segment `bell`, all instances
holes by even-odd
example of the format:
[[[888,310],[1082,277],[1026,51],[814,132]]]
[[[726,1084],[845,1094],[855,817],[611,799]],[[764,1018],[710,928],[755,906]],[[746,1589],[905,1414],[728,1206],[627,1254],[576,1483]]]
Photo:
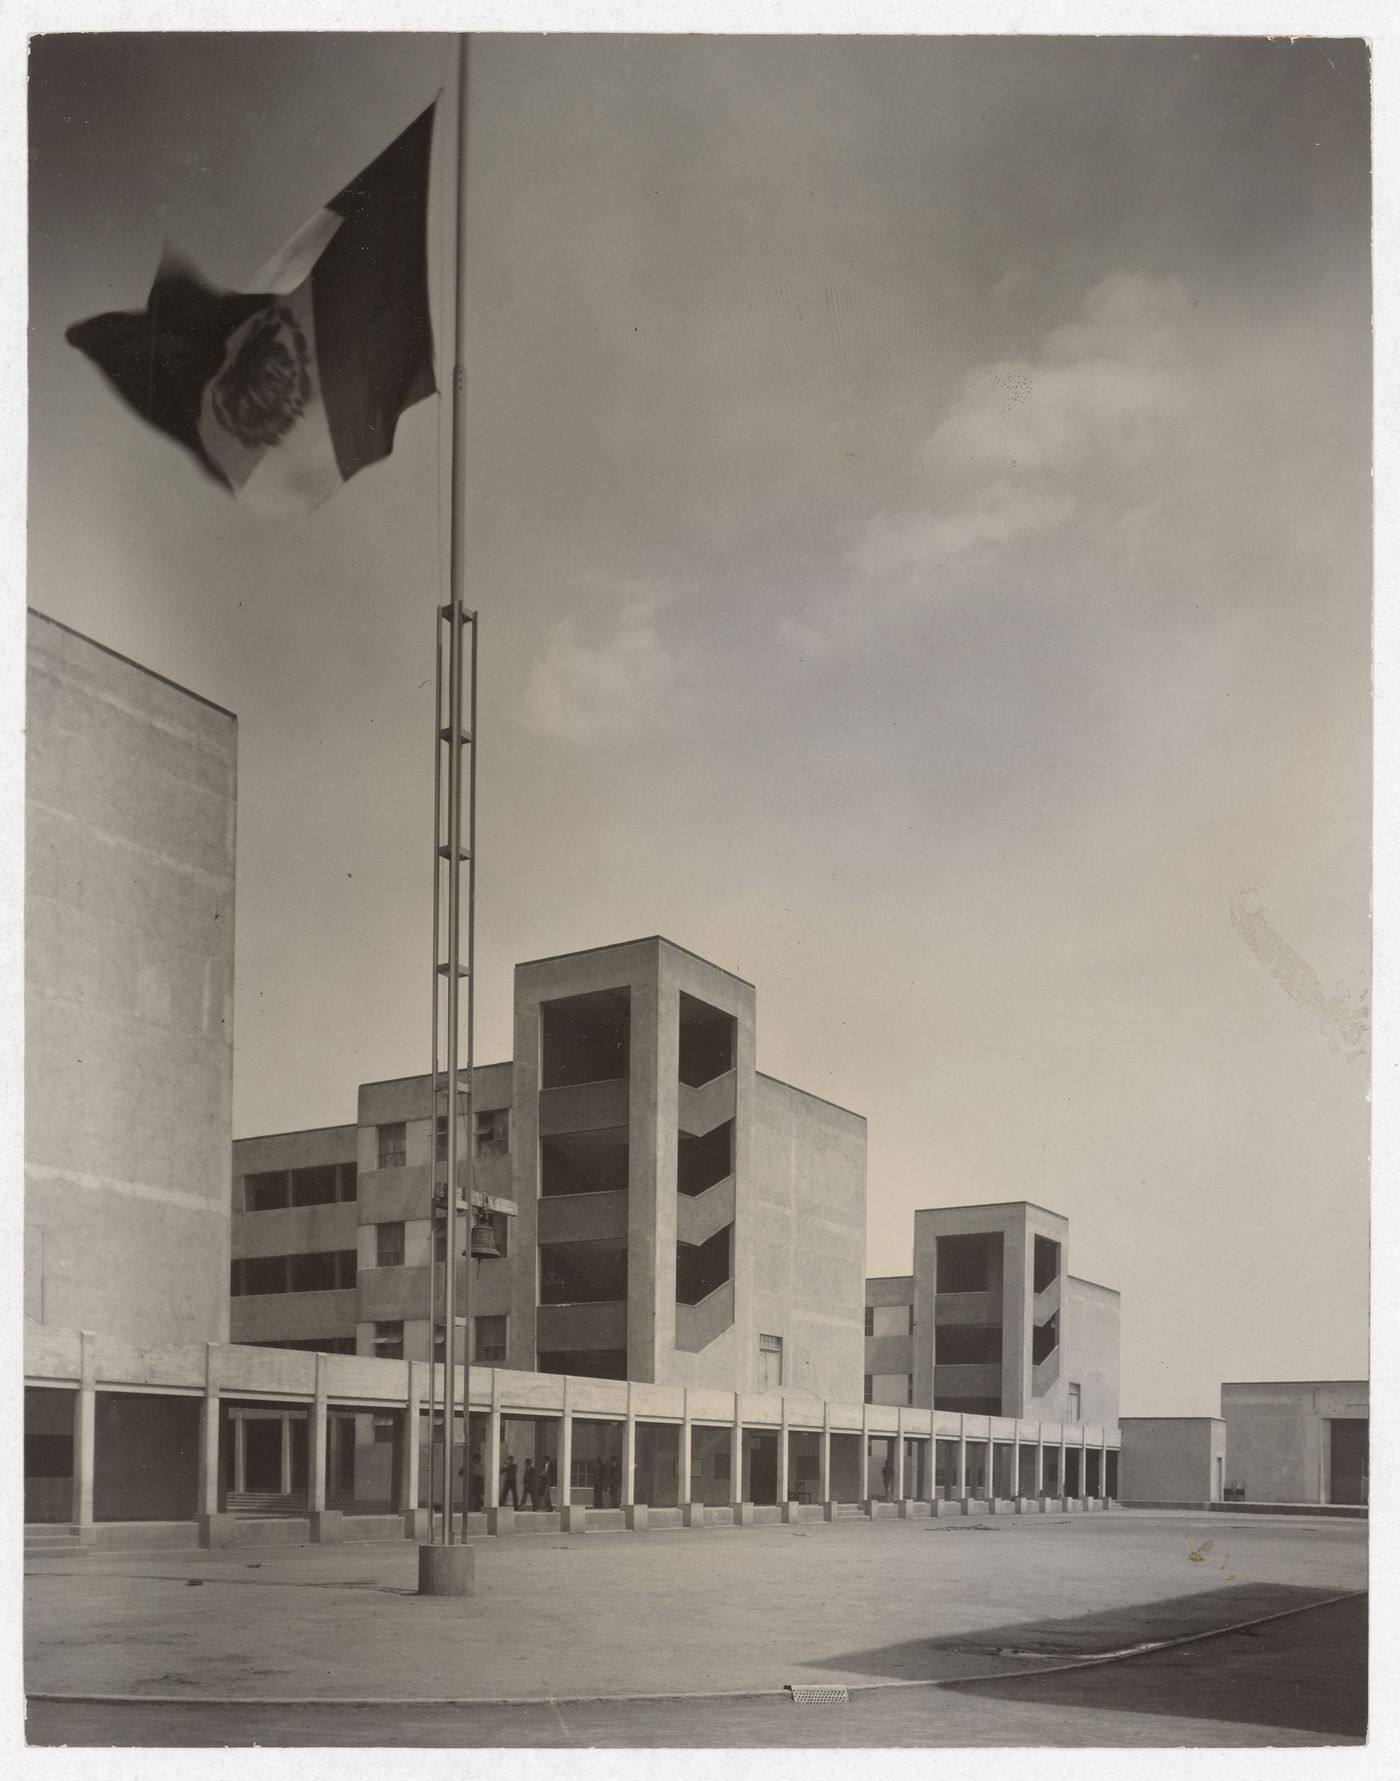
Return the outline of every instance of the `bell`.
[[[472,1224],[470,1243],[470,1254],[473,1259],[496,1259],[500,1257],[495,1231],[488,1217],[479,1215]]]

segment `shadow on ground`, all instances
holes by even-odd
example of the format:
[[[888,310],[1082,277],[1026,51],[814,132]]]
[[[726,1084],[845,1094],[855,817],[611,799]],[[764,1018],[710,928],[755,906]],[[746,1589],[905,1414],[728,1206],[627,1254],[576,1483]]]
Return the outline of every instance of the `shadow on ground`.
[[[1022,1674],[1050,1664],[1128,1652],[1139,1646],[1196,1635],[1328,1601],[1340,1593],[1334,1588],[1262,1583],[1231,1585],[1079,1615],[1010,1622],[991,1628],[939,1638],[906,1640],[861,1651],[821,1654],[803,1666],[899,1680],[951,1680],[990,1673]]]
[[[1361,1594],[1302,1614],[1120,1663],[1090,1666],[1078,1671],[946,1684],[946,1692],[1016,1703],[1052,1703],[1060,1708],[1180,1716],[1194,1719],[1281,1728],[1349,1739],[1365,1738],[1367,1722],[1367,1597]]]

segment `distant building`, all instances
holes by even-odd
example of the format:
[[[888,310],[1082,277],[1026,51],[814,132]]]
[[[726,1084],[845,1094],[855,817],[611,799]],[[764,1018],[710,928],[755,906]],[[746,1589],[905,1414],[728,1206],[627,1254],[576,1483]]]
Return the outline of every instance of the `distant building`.
[[[1199,1507],[1225,1501],[1226,1424],[1220,1417],[1122,1417],[1121,1499],[1126,1506]]]
[[[782,1387],[859,1402],[862,1367],[866,1134],[864,1119],[756,1070],[754,987],[662,938],[651,938],[516,966],[514,1060],[477,1068],[471,1115],[475,1191],[515,1211],[489,1214],[498,1256],[472,1262],[472,1354],[481,1363],[543,1372],[758,1392]],[[234,1146],[232,1329],[234,1340],[427,1361],[433,1181],[445,1170],[446,1127],[436,1123],[427,1075],[361,1087],[356,1125],[239,1140]]]
[[[1072,1276],[1067,1272],[1069,1229],[1066,1218],[1027,1202],[917,1210],[915,1215],[914,1271],[910,1276],[877,1277],[866,1281],[865,1395],[868,1402],[1057,1422],[1117,1423],[1119,1402],[1120,1298],[1117,1292]]]
[[[1221,1387],[1221,1410],[1227,1437],[1225,1474],[1228,1493],[1242,1501],[1285,1504],[1364,1505],[1369,1495],[1369,1384],[1365,1381],[1312,1382],[1227,1382]]]

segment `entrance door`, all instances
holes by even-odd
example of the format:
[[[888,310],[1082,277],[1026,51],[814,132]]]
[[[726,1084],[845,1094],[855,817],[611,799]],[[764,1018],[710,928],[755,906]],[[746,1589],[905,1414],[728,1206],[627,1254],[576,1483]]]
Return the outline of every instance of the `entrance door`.
[[[1364,1504],[1367,1499],[1369,1420],[1352,1418],[1331,1420],[1331,1470],[1330,1501],[1335,1504]]]
[[[282,1492],[282,1442],[283,1424],[280,1418],[251,1417],[244,1420],[244,1490],[251,1492]]]

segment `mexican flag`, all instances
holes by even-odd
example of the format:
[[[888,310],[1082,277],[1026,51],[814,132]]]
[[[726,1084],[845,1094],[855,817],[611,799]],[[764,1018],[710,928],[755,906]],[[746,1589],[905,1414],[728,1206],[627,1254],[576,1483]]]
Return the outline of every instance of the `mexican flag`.
[[[274,515],[310,512],[359,470],[390,455],[400,413],[435,391],[426,248],[427,199],[434,107],[429,107],[359,176],[303,227],[259,277],[257,294],[215,292],[191,268],[169,254],[161,261],[144,311],[102,314],[70,327],[66,338],[93,360],[136,412],[189,450],[205,470],[248,506]]]

